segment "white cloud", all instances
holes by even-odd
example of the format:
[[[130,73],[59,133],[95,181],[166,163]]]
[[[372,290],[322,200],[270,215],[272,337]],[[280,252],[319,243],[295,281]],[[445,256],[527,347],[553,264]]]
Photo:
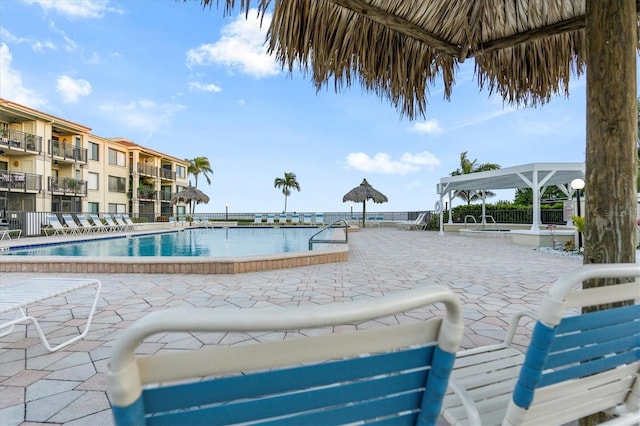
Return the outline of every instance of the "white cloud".
[[[509,106],[506,106],[502,109],[470,117],[448,130],[455,130],[466,127],[482,123],[507,114],[517,111],[517,108]]]
[[[394,160],[388,153],[377,153],[372,157],[363,152],[351,153],[346,157],[347,166],[353,169],[368,172],[373,172],[385,174],[398,174],[403,175],[418,172],[425,168],[431,170],[436,166],[440,164],[440,160],[431,153],[426,151],[415,154],[406,153],[398,160]]]
[[[213,93],[217,93],[222,91],[222,89],[214,84],[205,84],[197,82],[191,82],[190,81],[189,86],[190,91],[200,91]]]
[[[80,97],[89,95],[92,89],[91,85],[88,81],[81,79],[74,79],[66,75],[60,76],[57,81],[56,88],[57,92],[62,96],[63,103],[67,104],[70,103],[77,103]]]
[[[0,97],[25,105],[36,108],[46,105],[46,99],[31,89],[24,86],[20,72],[11,68],[12,56],[9,47],[4,43],[0,43],[0,77]]]
[[[32,50],[37,53],[41,53],[47,50],[53,50],[51,51],[57,50],[57,46],[53,43],[49,41],[43,41],[45,42],[37,41],[32,44]]]
[[[29,38],[24,38],[18,37],[14,35],[4,27],[0,27],[0,39],[4,40],[5,42],[16,43],[24,43],[29,42]]]
[[[51,0],[23,0],[24,3],[31,4],[36,4],[46,11],[54,11],[71,19],[91,19],[102,18],[108,12],[122,13],[122,11],[114,7],[109,6],[109,0],[75,0],[71,1]]]
[[[437,119],[433,119],[422,122],[417,122],[409,129],[418,133],[435,134],[442,133],[443,129],[441,128]]]
[[[102,112],[109,115],[110,119],[127,128],[142,132],[149,138],[163,125],[167,124],[177,113],[185,108],[182,104],[158,104],[153,101],[146,99],[141,99],[127,104],[118,104],[114,103],[101,105],[99,108]]]
[[[271,21],[271,14],[265,14],[261,27],[259,18],[255,19],[245,19],[245,14],[240,14],[236,20],[222,29],[222,38],[215,43],[205,44],[193,49],[189,49],[186,54],[188,66],[224,65],[231,70],[237,70],[257,78],[278,75],[280,68],[272,57],[268,55],[264,44],[266,31]],[[256,16],[256,11],[252,10],[249,15]]]

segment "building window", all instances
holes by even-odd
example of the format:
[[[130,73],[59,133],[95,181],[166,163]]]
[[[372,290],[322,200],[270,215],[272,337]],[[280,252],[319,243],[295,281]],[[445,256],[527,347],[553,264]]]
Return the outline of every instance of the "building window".
[[[180,165],[176,165],[176,176],[183,179],[186,178],[186,169],[185,167]]]
[[[89,160],[99,161],[99,146],[98,144],[93,142],[89,142],[89,146],[88,151]]]
[[[126,157],[124,152],[118,151],[111,148],[109,148],[108,153],[108,163],[111,165],[123,166],[123,168],[126,164]]]
[[[109,214],[125,214],[126,212],[126,205],[124,204],[109,203],[108,206],[108,210]]]
[[[99,203],[95,202],[89,202],[88,205],[88,213],[91,214],[98,214],[99,212]]]
[[[99,177],[98,173],[88,172],[87,179],[87,189],[90,190],[98,190],[99,188]]]
[[[108,188],[110,192],[118,192],[125,193],[126,191],[126,178],[111,176],[110,175],[108,179],[109,183],[109,188]]]

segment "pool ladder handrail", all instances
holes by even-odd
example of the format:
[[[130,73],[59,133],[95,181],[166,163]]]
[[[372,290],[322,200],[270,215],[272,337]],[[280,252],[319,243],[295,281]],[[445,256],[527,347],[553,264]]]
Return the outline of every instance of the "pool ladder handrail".
[[[492,215],[482,215],[480,216],[484,219],[482,222],[482,228],[483,230],[486,226],[487,218],[490,218],[494,225],[495,225],[496,229],[498,229],[498,227],[497,223],[493,217]],[[476,230],[480,230],[481,229],[477,221],[476,220],[475,216],[471,215],[465,215],[464,222],[464,226],[466,229],[467,225],[467,219],[469,218],[473,220],[473,222],[476,226]]]
[[[325,226],[318,231],[309,238],[308,245],[309,250],[313,250],[313,243],[339,244],[348,244],[348,230],[349,226],[347,222],[343,219],[338,219],[330,224]],[[341,222],[345,225],[339,227],[345,229],[344,236],[345,234],[345,240],[313,240],[316,236],[329,228],[337,227],[334,225],[340,222]]]

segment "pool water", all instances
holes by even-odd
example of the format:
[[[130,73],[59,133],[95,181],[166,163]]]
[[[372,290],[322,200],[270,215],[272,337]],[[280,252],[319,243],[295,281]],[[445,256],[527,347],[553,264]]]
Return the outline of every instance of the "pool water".
[[[173,256],[228,257],[251,256],[302,251],[308,251],[308,239],[317,232],[318,228],[232,228],[207,229],[199,228],[182,231],[132,237],[91,241],[71,244],[48,245],[27,250],[11,250],[6,255],[63,256],[84,256],[88,257],[115,256]],[[326,239],[326,235],[318,235],[317,239]],[[321,249],[322,245],[319,244],[313,246]]]

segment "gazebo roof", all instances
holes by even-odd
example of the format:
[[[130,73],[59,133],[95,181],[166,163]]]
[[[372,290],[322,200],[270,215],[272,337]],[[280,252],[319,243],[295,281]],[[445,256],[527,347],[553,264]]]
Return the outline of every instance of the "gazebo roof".
[[[533,163],[495,170],[441,178],[437,188],[437,193],[441,195],[449,191],[462,190],[493,190],[532,187],[533,183],[537,181],[539,186],[566,185],[576,178],[585,179],[585,164],[577,162],[566,162],[564,163]]]

